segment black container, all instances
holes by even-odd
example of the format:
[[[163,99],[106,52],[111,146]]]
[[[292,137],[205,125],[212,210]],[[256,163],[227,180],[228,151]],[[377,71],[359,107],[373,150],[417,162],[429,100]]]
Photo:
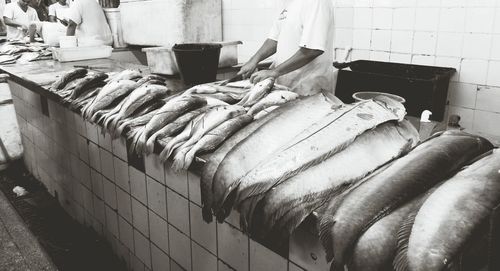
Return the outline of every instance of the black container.
[[[221,44],[199,43],[193,43],[191,44],[175,44],[172,49],[173,49],[181,76],[181,77],[186,85],[193,85],[216,81],[220,52],[222,46]]]
[[[376,91],[398,95],[406,99],[405,106],[409,115],[419,117],[424,110],[429,110],[433,113],[431,119],[437,121],[442,121],[444,117],[447,100],[449,81],[455,70],[454,68],[448,68],[428,66],[371,61],[365,60],[359,60],[345,64],[352,70],[340,70],[338,76],[335,95],[346,103],[350,103],[354,102],[352,95],[357,92],[362,91]]]

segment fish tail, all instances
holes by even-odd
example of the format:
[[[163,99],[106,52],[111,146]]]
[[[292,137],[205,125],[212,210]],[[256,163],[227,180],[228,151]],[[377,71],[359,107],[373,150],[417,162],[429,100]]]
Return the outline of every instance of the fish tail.
[[[107,130],[112,132],[113,131],[116,129],[117,124],[120,119],[119,115],[117,114],[112,116],[107,120],[105,121],[104,126]]]
[[[172,167],[175,172],[177,172],[181,171],[184,167],[184,158],[186,153],[185,149],[181,149],[175,156],[173,159],[173,162]]]
[[[142,153],[138,151],[138,144],[140,140],[143,136],[144,132],[144,128],[140,127],[135,133],[132,138],[132,141],[130,145],[129,153],[131,153],[135,152],[138,154]]]
[[[116,138],[117,138],[122,134],[124,129],[126,128],[127,124],[127,122],[122,122],[124,123],[120,123],[117,129],[113,132],[113,136]]]
[[[190,167],[193,161],[196,154],[196,149],[192,148],[191,147],[191,151],[190,149],[185,156],[184,161],[184,168],[182,169],[186,170]]]
[[[205,204],[202,208],[202,214],[203,220],[207,223],[211,223],[213,220],[213,214],[210,206],[206,205]]]
[[[136,146],[135,146],[137,154],[143,154],[145,151],[145,147],[147,139],[146,133],[144,129],[143,131],[139,137],[138,138],[136,142]]]
[[[156,139],[157,139],[158,134],[155,133],[147,140],[145,150],[144,150],[146,154],[148,154],[153,153]]]
[[[401,225],[397,233],[397,251],[393,263],[394,270],[398,271],[409,270],[408,261],[408,248],[409,240],[412,230],[415,219],[418,212],[418,209],[408,215],[408,216]]]
[[[165,163],[168,159],[167,153],[168,155],[168,149],[165,147],[160,154],[159,157],[161,161],[161,162]]]

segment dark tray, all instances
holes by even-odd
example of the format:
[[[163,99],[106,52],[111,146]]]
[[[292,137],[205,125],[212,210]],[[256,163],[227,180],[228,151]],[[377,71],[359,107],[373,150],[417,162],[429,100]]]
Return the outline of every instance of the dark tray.
[[[409,115],[417,117],[420,117],[422,111],[429,110],[433,113],[431,119],[437,121],[442,121],[444,117],[447,100],[449,81],[456,69],[450,68],[394,63],[383,62],[364,60],[359,60],[343,64],[351,70],[339,70],[335,94],[339,98],[346,103],[350,103],[355,102],[351,95],[359,91],[376,91],[398,95],[406,99],[405,105]]]

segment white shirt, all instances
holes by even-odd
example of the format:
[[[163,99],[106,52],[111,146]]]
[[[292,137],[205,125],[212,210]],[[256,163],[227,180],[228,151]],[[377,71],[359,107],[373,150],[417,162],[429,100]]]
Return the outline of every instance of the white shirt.
[[[277,51],[274,57],[273,67],[281,64],[294,55],[301,47],[323,51],[323,53],[311,62],[299,69],[282,76],[277,79],[277,83],[290,87],[291,90],[301,95],[311,95],[319,92],[325,90],[332,92],[334,88],[333,49],[333,6],[331,0],[289,0],[279,16],[272,29],[269,36],[270,39],[277,41]]]
[[[6,4],[3,16],[15,21],[28,27],[31,22],[35,22],[39,21],[36,11],[32,8],[28,6],[28,8],[26,12],[23,11],[17,2]],[[25,37],[26,35],[21,29],[20,31],[17,27],[7,26],[7,38],[13,40],[19,40]]]
[[[112,36],[110,28],[105,17],[104,12],[99,4],[94,0],[75,0],[72,4],[67,14],[67,18],[71,20],[77,24],[76,37],[94,37],[103,41],[105,43],[103,44],[112,45]]]
[[[66,15],[69,9],[69,6],[67,2],[66,5],[62,5],[58,2],[49,6],[49,16],[54,16],[61,20],[65,20],[67,16]]]

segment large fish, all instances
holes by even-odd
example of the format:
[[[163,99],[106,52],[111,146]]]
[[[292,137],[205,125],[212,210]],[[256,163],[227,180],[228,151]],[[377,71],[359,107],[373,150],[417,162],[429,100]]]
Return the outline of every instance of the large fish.
[[[229,151],[240,142],[252,134],[260,127],[270,120],[276,117],[287,109],[283,107],[264,116],[258,120],[252,122],[237,132],[227,140],[209,156],[202,170],[200,184],[203,219],[207,222],[211,222],[213,218],[212,217],[213,195],[212,188],[213,179],[217,169]],[[288,105],[290,106],[299,101],[293,101]]]
[[[245,108],[235,105],[225,106],[215,107],[206,112],[206,113],[202,119],[196,123],[192,130],[192,132],[186,140],[181,144],[176,145],[175,141],[176,142],[179,143],[184,140],[182,139],[176,141],[177,137],[170,142],[175,142],[170,146],[174,146],[170,149],[170,153],[174,150],[178,148],[178,152],[176,155],[176,159],[174,159],[173,168],[176,172],[180,170],[184,167],[184,159],[187,151],[207,133],[225,121],[246,113]]]
[[[366,131],[344,150],[321,163],[285,181],[268,192],[260,204],[258,213],[262,209],[262,219],[256,219],[255,223],[263,222],[255,225],[251,232],[256,231],[263,237],[272,238],[275,232],[282,232],[286,235],[291,233],[304,221],[306,217],[321,206],[328,203],[330,199],[338,195],[375,170],[386,163],[407,153],[419,142],[419,135],[415,128],[406,120],[399,123],[394,122],[385,123],[372,130]],[[242,214],[250,218],[252,214]]]
[[[187,170],[190,166],[196,154],[211,151],[217,148],[224,140],[232,135],[237,131],[252,121],[253,117],[247,114],[243,114],[241,115],[226,121],[207,133],[190,148],[185,155],[184,160],[184,165],[181,169]]]
[[[128,127],[128,128],[142,126],[146,125],[156,114],[159,110],[164,104],[165,103],[159,103],[158,105],[154,105],[149,108],[145,108],[144,113],[139,115],[128,118],[122,121],[121,121],[119,126],[115,132],[115,138],[122,134],[124,130]],[[135,135],[136,134],[132,132],[132,133],[127,134],[127,138],[132,139]]]
[[[50,90],[56,92],[62,89],[70,82],[76,79],[85,77],[87,75],[88,71],[87,69],[79,68],[70,71],[60,76],[58,80],[57,80],[51,85]]]
[[[320,222],[320,230],[321,238],[329,260],[334,259],[333,268],[342,268],[352,253],[353,246],[364,231],[371,225],[390,212],[426,191],[455,172],[473,158],[493,148],[492,144],[483,138],[460,132],[448,131],[442,134],[436,135],[418,146],[407,155],[397,160],[385,170],[370,178],[346,195],[342,200],[336,201],[327,208]]]
[[[274,78],[268,78],[254,85],[248,92],[241,100],[241,101],[237,104],[245,107],[249,107],[252,106],[269,93],[272,89],[275,81]]]
[[[248,137],[235,146],[226,156],[220,164],[214,177],[213,188],[215,203],[215,211],[219,221],[223,221],[229,213],[232,206],[232,199],[230,196],[237,187],[239,180],[259,163],[267,158],[282,146],[293,139],[296,135],[308,128],[311,124],[323,118],[333,111],[332,104],[323,94],[318,94],[298,101],[297,103],[291,103],[284,106],[284,110],[273,119],[267,122]]]
[[[97,95],[94,100],[85,106],[82,111],[84,118],[90,119],[96,111],[103,109],[110,105],[118,98],[128,94],[137,87],[136,82],[131,80],[122,80],[118,81],[114,81],[109,83],[102,88]]]
[[[170,137],[173,136],[185,128],[189,122],[198,116],[205,113],[214,106],[207,105],[203,107],[189,112],[188,112],[177,118],[177,119],[166,125],[161,129],[156,132],[147,140],[145,152],[147,154],[153,153],[155,141],[159,138]]]
[[[299,95],[293,92],[287,91],[272,91],[272,92],[263,98],[249,109],[248,114],[253,115],[251,116],[255,115],[264,109],[272,106],[284,104],[285,103],[296,99],[300,96]]]
[[[401,104],[393,100],[383,97],[377,97],[376,99],[364,101],[355,104],[347,105],[337,109],[315,123],[298,135],[289,143],[269,157],[259,163],[243,177],[234,183],[237,188],[236,205],[244,215],[242,217],[242,227],[246,225],[247,215],[251,214],[254,205],[247,203],[241,206],[239,204],[254,196],[262,195],[274,186],[291,177],[320,163],[348,147],[357,137],[366,131],[372,129],[385,122],[402,120],[406,112]]]
[[[500,204],[500,150],[496,149],[489,153],[448,180],[429,196],[416,215],[413,225],[409,230],[404,238],[409,238],[408,242],[401,242],[407,245],[400,250],[399,261],[396,261],[396,270],[407,270],[416,271],[421,270],[432,271],[444,270],[457,259],[464,249],[466,244],[473,239],[481,236],[480,228],[489,218],[494,208]]]
[[[132,146],[136,150],[138,154],[144,153],[147,141],[150,136],[167,124],[171,122],[180,116],[189,111],[205,106],[207,102],[206,99],[199,97],[188,95],[183,96],[178,96],[166,102],[166,103],[148,123],[136,136],[133,141]]]
[[[147,84],[140,87],[135,90],[126,98],[124,103],[119,110],[119,112],[104,122],[104,126],[112,133],[116,130],[118,121],[131,115],[139,108],[144,104],[154,99],[158,99],[167,95],[171,92],[167,87],[159,85],[153,85]]]

